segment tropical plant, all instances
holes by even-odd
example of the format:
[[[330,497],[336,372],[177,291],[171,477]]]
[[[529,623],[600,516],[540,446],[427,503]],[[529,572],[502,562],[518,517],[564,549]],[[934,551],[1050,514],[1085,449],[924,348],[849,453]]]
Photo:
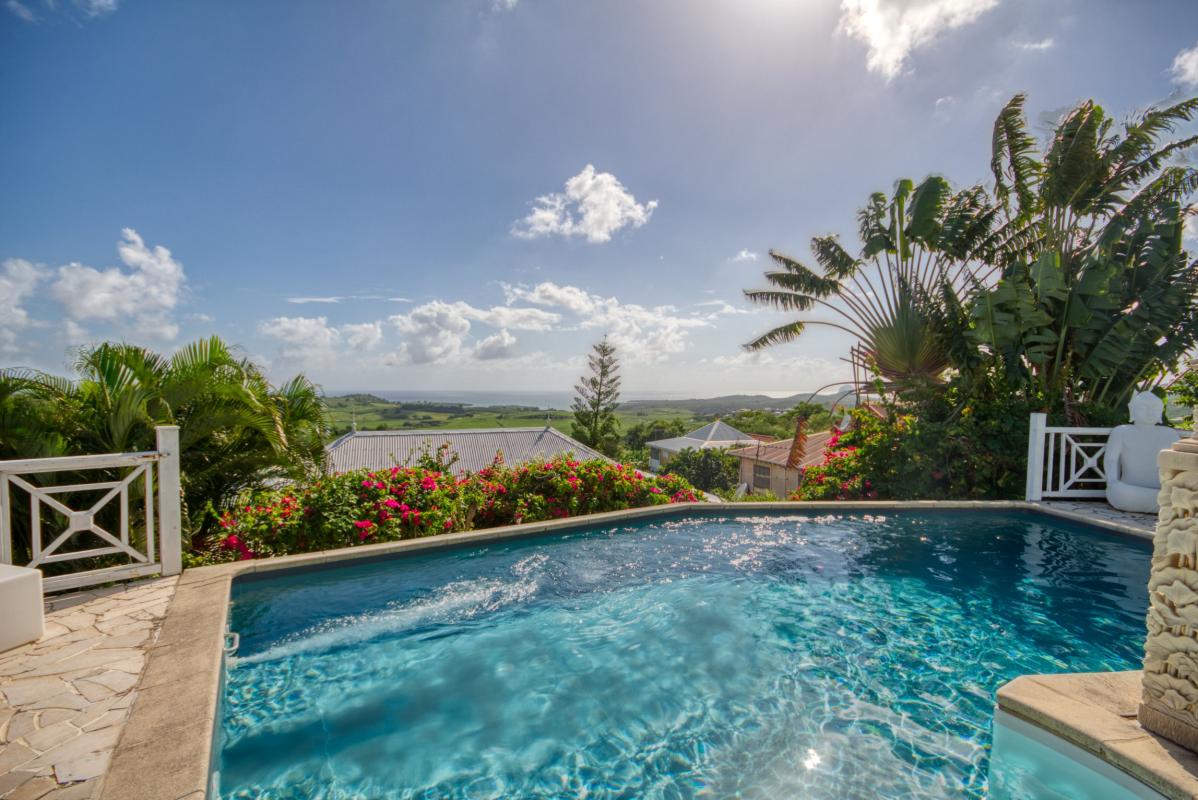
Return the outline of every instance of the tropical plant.
[[[590,374],[582,376],[575,388],[577,395],[571,403],[575,421],[572,427],[572,434],[575,439],[610,456],[615,454],[619,445],[618,433],[619,423],[615,413],[619,400],[620,376],[615,347],[605,339],[594,345],[588,359]]]
[[[728,489],[736,486],[739,477],[740,459],[724,450],[716,448],[700,449],[686,448],[670,458],[668,464],[662,468],[662,473],[679,476],[695,487],[708,492]]]
[[[945,179],[932,175],[917,186],[909,179],[898,180],[891,198],[876,192],[858,215],[861,250],[852,256],[834,236],[816,236],[810,246],[821,271],[817,271],[773,249],[769,254],[780,269],[764,273],[771,288],[746,290],[744,295],[752,302],[787,311],[827,311],[830,318],[804,317],[772,329],[745,345],[750,352],[798,338],[810,324],[828,326],[850,333],[860,342],[852,357],[857,364],[896,382],[938,380],[957,354],[961,328],[969,319],[963,312],[973,292],[989,278],[994,269],[975,260],[976,253],[988,251],[996,209],[979,186],[953,193]]]
[[[1154,384],[1165,377],[1198,341],[1198,265],[1182,248],[1183,224],[1196,210],[1186,202],[1198,185],[1198,169],[1169,161],[1198,141],[1198,136],[1166,140],[1167,135],[1198,113],[1198,98],[1142,113],[1116,133],[1113,120],[1093,100],[1079,104],[1057,123],[1042,154],[1027,129],[1023,95],[1017,95],[1003,108],[994,125],[992,166],[996,197],[1005,220],[998,230],[993,256],[1002,269],[1000,280],[979,294],[972,309],[972,340],[1001,361],[1010,376],[1051,408],[1064,407],[1071,417],[1079,416],[1078,407],[1120,408],[1137,386]]]
[[[273,388],[256,365],[235,355],[223,341],[215,337],[186,345],[168,357],[138,346],[110,342],[79,350],[74,361],[75,380],[28,370],[0,370],[0,447],[8,457],[138,451],[153,449],[157,425],[179,425],[184,506],[191,534],[200,534],[207,528],[209,509],[226,506],[241,492],[279,478],[298,478],[318,472],[324,464],[325,413],[317,389],[302,375]]]
[[[300,482],[281,488],[250,493],[244,503],[221,514],[220,533],[194,560],[198,563],[249,559],[352,546],[643,506],[696,501],[695,491],[677,476],[648,476],[628,466],[601,460],[579,461],[567,456],[510,467],[499,463],[462,477],[426,465],[375,470],[357,470]],[[433,467],[443,459],[434,455]]]

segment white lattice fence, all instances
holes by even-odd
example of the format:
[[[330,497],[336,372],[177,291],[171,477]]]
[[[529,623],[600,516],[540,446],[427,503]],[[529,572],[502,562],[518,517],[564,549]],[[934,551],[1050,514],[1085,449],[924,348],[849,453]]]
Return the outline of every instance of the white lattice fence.
[[[1104,498],[1106,490],[1104,460],[1108,437],[1112,429],[1103,427],[1072,427],[1048,426],[1046,414],[1036,413],[1031,415],[1028,450],[1026,498],[1033,501],[1049,498]]]
[[[38,568],[69,561],[83,562],[101,558],[123,563],[63,572],[56,569],[42,581],[47,592],[155,574],[172,575],[181,572],[181,526],[178,428],[174,426],[157,427],[157,450],[146,452],[0,461],[0,562]],[[100,471],[100,480],[51,483],[48,476],[58,472],[72,476]],[[28,501],[28,519],[17,518],[16,503]],[[18,521],[21,525],[20,559],[16,539]]]

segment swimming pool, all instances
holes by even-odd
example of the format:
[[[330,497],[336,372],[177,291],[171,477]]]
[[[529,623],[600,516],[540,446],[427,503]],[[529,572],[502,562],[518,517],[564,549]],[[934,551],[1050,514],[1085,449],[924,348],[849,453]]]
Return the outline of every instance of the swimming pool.
[[[223,798],[583,797],[979,797],[985,794],[995,689],[1020,674],[1134,669],[1142,653],[1149,543],[1026,511],[901,511],[820,516],[777,513],[699,514],[234,582],[231,623],[241,646],[229,665],[221,712],[219,786]]]

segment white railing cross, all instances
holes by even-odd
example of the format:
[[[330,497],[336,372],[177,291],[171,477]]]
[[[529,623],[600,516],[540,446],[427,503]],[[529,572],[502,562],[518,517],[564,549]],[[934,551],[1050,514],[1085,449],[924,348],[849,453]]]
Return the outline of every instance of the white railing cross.
[[[108,555],[124,555],[133,562],[129,564],[47,576],[43,582],[45,590],[52,591],[159,573],[169,575],[181,572],[181,529],[178,428],[173,426],[157,427],[157,449],[150,452],[0,461],[0,563],[14,563],[12,488],[20,489],[29,496],[29,559],[25,565],[35,567]],[[121,479],[39,486],[20,476],[24,475],[122,468],[132,468]],[[144,496],[144,550],[131,541],[129,492],[140,477]],[[66,518],[66,528],[56,532],[48,545],[43,546],[42,514],[43,506]],[[85,509],[75,509],[54,495],[96,491],[104,493]],[[116,535],[97,522],[96,516],[116,499],[119,528]],[[80,550],[62,551],[62,547],[80,533],[99,538],[98,546]]]
[[[1106,490],[1106,479],[1104,461],[1108,437],[1112,429],[1103,427],[1078,427],[1048,426],[1046,413],[1033,413],[1031,417],[1029,430],[1026,493],[1026,500],[1036,501],[1048,498],[1104,498]]]

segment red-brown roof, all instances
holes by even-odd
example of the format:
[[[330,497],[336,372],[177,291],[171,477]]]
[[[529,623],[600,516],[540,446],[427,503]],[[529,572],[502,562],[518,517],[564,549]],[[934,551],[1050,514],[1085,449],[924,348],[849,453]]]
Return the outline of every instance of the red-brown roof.
[[[769,443],[765,443],[729,450],[730,453],[740,458],[783,466],[787,464],[793,439],[786,439]],[[804,455],[798,468],[805,468],[823,463],[825,445],[832,434],[830,430],[808,434]]]

